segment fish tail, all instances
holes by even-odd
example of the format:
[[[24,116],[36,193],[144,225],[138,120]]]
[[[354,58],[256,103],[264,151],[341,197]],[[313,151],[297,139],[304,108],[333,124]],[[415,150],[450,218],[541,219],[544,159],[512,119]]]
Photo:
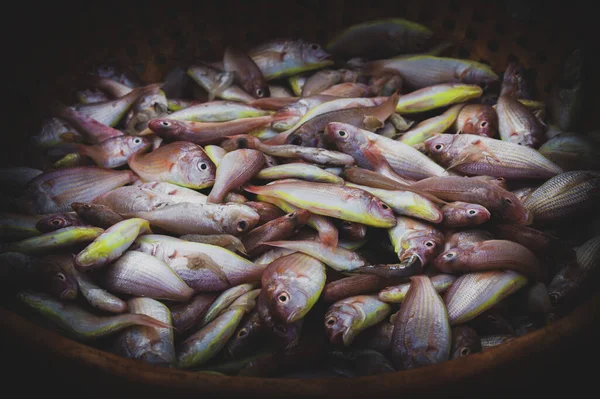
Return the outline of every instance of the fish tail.
[[[252,185],[248,184],[249,185],[244,185],[243,188],[244,190],[254,194],[261,194],[263,191],[263,187],[259,186]]]

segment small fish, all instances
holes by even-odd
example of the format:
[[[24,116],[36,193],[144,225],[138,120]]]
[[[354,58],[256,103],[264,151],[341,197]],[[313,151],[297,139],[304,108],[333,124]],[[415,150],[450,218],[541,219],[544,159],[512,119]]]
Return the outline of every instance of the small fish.
[[[370,75],[380,75],[386,73],[391,73],[400,74],[403,78],[406,84],[415,89],[419,89],[438,84],[457,82],[474,85],[481,84],[490,84],[499,80],[499,76],[488,66],[484,64],[470,60],[439,57],[424,55],[413,55],[392,59],[370,62],[364,66],[363,73]]]
[[[461,113],[461,109],[466,106],[463,104],[458,104],[451,107],[443,113],[441,115],[425,120],[403,134],[398,140],[399,141],[414,146],[423,143],[435,134],[446,131],[454,122]]]
[[[128,170],[116,171],[94,167],[75,167],[44,172],[29,182],[24,195],[26,203],[22,205],[26,207],[29,214],[45,214],[67,212],[71,210],[71,202],[91,202],[100,195],[116,188],[135,181],[137,177],[133,172]]]
[[[171,327],[166,327],[162,328],[143,326],[134,326],[121,333],[117,338],[114,345],[118,354],[127,358],[142,360],[155,365],[168,366],[174,362],[175,358],[175,353],[173,331]],[[171,326],[171,313],[167,306],[156,300],[149,298],[133,298],[128,301],[128,307],[130,314],[136,314],[145,315],[161,322],[169,326]]]
[[[240,239],[232,235],[225,234],[209,235],[188,234],[178,237],[182,240],[213,245],[217,246],[222,247],[231,251],[236,251],[245,255],[247,255],[245,247]]]
[[[224,349],[229,358],[238,359],[244,355],[249,353],[252,351],[265,335],[262,321],[261,320],[258,311],[254,310],[248,314],[238,327]]]
[[[56,104],[52,114],[66,121],[78,131],[79,135],[83,137],[85,141],[91,144],[96,144],[113,137],[123,136],[123,132],[98,121],[89,116],[63,104]]]
[[[109,228],[115,224],[124,220],[124,218],[104,205],[78,202],[71,203],[73,209],[79,217],[92,225],[105,229]],[[49,223],[54,224],[52,219]],[[60,224],[63,224],[59,221]]]
[[[378,299],[387,303],[402,303],[406,299],[406,295],[411,284],[412,283],[404,283],[396,286],[389,286],[381,290],[378,295]],[[435,289],[439,294],[443,294],[454,282],[457,278],[455,276],[447,274],[439,274],[429,277]]]
[[[247,93],[237,85],[233,84],[235,74],[231,72],[220,72],[210,67],[201,65],[196,65],[188,68],[187,73],[197,84],[209,93],[208,101],[213,101],[215,97],[225,100],[237,101],[245,103],[249,103],[253,101],[254,97]]]
[[[407,267],[416,262],[420,267],[424,267],[435,258],[438,253],[443,249],[443,245],[444,239],[442,234],[431,225],[416,220],[405,216],[398,216],[396,226],[388,230],[388,235],[399,260],[403,263],[408,262]]]
[[[367,264],[366,260],[356,252],[340,247],[331,248],[318,241],[307,241],[278,241],[264,242],[267,245],[290,249],[309,255],[319,260],[329,266],[338,271],[348,272]]]
[[[400,97],[396,106],[396,113],[405,114],[419,113],[446,106],[467,101],[481,96],[483,92],[479,86],[453,83],[441,84],[423,88]]]
[[[287,81],[292,89],[294,95],[300,97],[304,86],[306,82],[310,75],[311,74],[305,73],[299,73],[301,74],[296,74],[288,77]]]
[[[126,165],[129,158],[139,152],[145,152],[150,149],[151,144],[146,138],[129,136],[119,136],[110,138],[92,146],[88,146],[81,144],[76,144],[75,146],[81,155],[91,157],[98,167],[111,169]]]
[[[175,142],[161,147],[156,150],[144,155],[137,153],[128,160],[129,167],[145,182],[152,181],[167,182],[185,187],[199,189],[212,186],[214,182],[216,168],[200,146],[187,142]]]
[[[91,314],[75,305],[69,304],[56,300],[49,296],[44,294],[27,291],[23,291],[18,294],[18,299],[30,308],[56,323],[57,326],[64,330],[77,339],[83,341],[89,341],[113,334],[126,328],[131,326],[138,325],[160,328],[169,328],[171,327],[160,321],[146,315],[129,313],[118,315],[102,317]]]
[[[318,44],[308,43],[301,40],[294,40],[280,39],[271,41],[255,47],[248,52],[248,54],[260,69],[264,78],[268,81],[328,66],[333,64],[329,54],[324,51]]]
[[[39,254],[66,248],[70,248],[79,244],[91,242],[101,235],[104,231],[103,229],[94,227],[83,227],[74,226],[64,228],[12,243],[7,243],[0,246],[0,253],[5,252],[18,252],[26,254]]]
[[[120,222],[112,226],[105,231],[75,257],[75,264],[78,270],[85,271],[101,267],[119,258],[128,249],[138,236],[138,235],[152,233],[148,221],[137,218],[132,218]]]
[[[401,263],[389,264],[374,264],[362,266],[352,270],[350,273],[365,274],[371,274],[386,278],[406,278],[416,274],[422,273],[423,268],[419,262],[416,262],[417,257],[413,256],[406,261]]]
[[[227,153],[223,158],[217,168],[214,184],[207,199],[207,203],[222,203],[224,197],[230,190],[238,188],[254,177],[263,167],[265,163],[265,159],[262,153],[258,151],[250,149],[240,149]]]
[[[386,74],[384,75],[371,77],[368,88],[368,94],[376,96],[388,96],[392,94],[397,91],[401,91],[403,86],[403,80],[400,75],[390,74]]]
[[[420,367],[445,361],[449,359],[452,338],[448,314],[443,300],[435,290],[430,278],[426,276],[413,276],[405,301],[401,307],[394,323],[394,328],[392,338],[392,359],[397,369],[408,369]]]
[[[533,79],[525,68],[521,65],[515,62],[512,62],[507,65],[503,78],[500,96],[506,95],[516,99],[522,99],[533,100],[535,97],[535,89]]]
[[[55,230],[46,228],[54,225],[52,222],[47,220],[41,223],[39,222],[47,218],[30,215],[26,215],[14,213],[8,213],[2,212],[0,215],[0,240],[5,241],[11,241],[24,239],[34,237],[46,232]],[[57,224],[63,224],[57,217]]]
[[[362,295],[358,296],[350,297],[336,302],[330,306],[325,315],[325,331],[328,338],[334,345],[350,346],[358,334],[382,321],[391,313],[391,306],[378,300],[376,296]]]
[[[553,137],[542,145],[538,150],[541,154],[551,161],[555,163],[565,171],[584,170],[596,170],[600,169],[600,146],[590,137],[575,133],[562,133]]]
[[[221,122],[237,120],[238,119],[251,118],[270,115],[270,111],[261,109],[247,104],[233,101],[211,101],[192,105],[181,110],[169,114],[168,117],[171,120],[201,122]]]
[[[146,129],[149,121],[155,118],[158,118],[168,114],[168,102],[164,91],[159,87],[155,87],[145,94],[139,97],[127,114],[124,121],[128,135],[136,136]]]
[[[247,133],[259,128],[265,127],[274,121],[274,116],[262,116],[250,118],[246,118],[223,122],[202,122],[186,121],[170,119],[170,115],[164,118],[152,119],[148,124],[149,129],[161,137],[170,141],[182,141],[194,143],[200,145],[215,144],[221,142],[228,136]]]
[[[497,270],[484,272],[470,273],[460,276],[446,292],[444,298],[448,312],[449,321],[452,326],[459,325],[471,320],[477,316],[495,305],[524,286],[528,282],[527,278],[520,274],[510,270]],[[469,297],[469,301],[464,299]]]
[[[302,86],[301,97],[306,97],[320,93],[341,81],[343,72],[336,70],[325,69],[315,73],[308,77]]]
[[[79,217],[75,212],[66,212],[64,213],[50,215],[40,218],[36,224],[37,229],[42,233],[46,233],[54,231],[62,228],[74,226],[87,226],[87,224],[82,220]]]
[[[428,28],[418,23],[398,18],[390,18],[365,22],[348,27],[341,32],[328,43],[327,49],[337,56],[348,58],[367,55],[373,58],[394,56],[399,54],[416,52],[424,50],[429,39],[433,36],[433,32]]]
[[[278,198],[316,214],[324,215],[377,227],[391,227],[395,225],[395,219],[390,208],[378,199],[365,191],[344,186],[324,183],[294,182],[278,182],[278,183],[265,186],[245,186],[244,190],[257,194]]]
[[[448,201],[460,201],[482,205],[492,214],[492,217],[499,217],[506,220],[521,224],[526,224],[529,219],[529,213],[527,210],[514,194],[501,188],[497,185],[478,179],[454,176],[446,176],[442,177],[431,177],[412,184],[412,187],[418,190],[430,193],[443,200]]]
[[[263,289],[259,295],[256,308],[262,324],[270,336],[275,338],[276,347],[282,347],[286,352],[298,345],[303,330],[304,318],[302,318],[293,323],[282,323],[274,316],[270,306],[270,301],[267,292]]]
[[[197,328],[203,319],[204,315],[208,310],[216,298],[216,294],[208,293],[201,293],[203,294],[196,295],[188,302],[175,305],[169,310],[171,311],[172,323],[176,333],[179,335],[186,333],[193,329]]]
[[[245,294],[254,290],[258,285],[256,282],[251,284],[243,284],[228,289],[222,292],[213,302],[209,308],[205,313],[200,323],[200,326],[204,326],[212,321],[220,314],[227,309],[239,298]]]
[[[544,280],[547,276],[547,267],[541,263],[534,253],[525,247],[512,241],[504,240],[488,240],[479,242],[468,248],[464,247],[454,248],[439,255],[434,262],[435,267],[442,272],[447,273],[455,273],[460,272],[464,273],[503,269],[512,270],[525,275],[536,280]]]
[[[292,178],[296,178],[308,181],[317,182],[336,184],[343,184],[344,180],[341,178],[316,166],[304,163],[292,163],[294,162],[262,169],[254,177],[260,179],[272,180]]]
[[[466,134],[471,134],[493,138],[497,137],[498,133],[498,116],[495,109],[488,105],[482,104],[466,104],[460,111],[454,122],[453,127],[456,132]]]
[[[383,288],[389,284],[388,280],[375,275],[363,274],[365,275],[355,275],[330,282],[325,285],[322,294],[322,300],[326,303],[332,303],[353,296],[371,294]]]
[[[544,135],[545,129],[530,110],[516,99],[508,96],[499,96],[496,111],[498,115],[498,128],[500,136],[502,140],[537,149],[542,144],[545,139]]]
[[[461,227],[468,227],[482,224],[488,221],[491,216],[490,212],[483,206],[476,204],[471,204],[459,201],[455,201],[443,206],[441,210],[443,214],[443,219],[442,226],[452,228]]]
[[[598,198],[600,183],[600,172],[596,171],[573,171],[556,175],[548,180],[527,197],[524,203],[525,207],[533,214],[534,220],[537,224],[557,222],[567,220],[582,215],[593,207]]]
[[[460,325],[452,328],[452,343],[450,355],[450,359],[455,359],[467,356],[473,353],[477,353],[482,351],[481,339],[474,329],[465,325]]]
[[[347,240],[354,241],[365,239],[368,229],[366,225],[359,223],[352,222],[346,221],[337,221],[337,227],[339,231],[339,236]]]
[[[271,95],[269,88],[264,79],[261,71],[254,61],[245,53],[229,45],[225,50],[223,58],[224,71],[235,73],[234,81],[248,93],[257,98],[270,97]]]
[[[112,292],[152,298],[184,302],[188,301],[194,292],[166,263],[148,254],[136,251],[127,251],[113,263],[107,266],[103,279],[105,287]]]
[[[153,210],[132,212],[124,216],[141,218],[149,221],[151,225],[179,235],[190,234],[227,234],[238,235],[252,229],[259,220],[259,214],[246,205],[232,203],[224,204],[206,204],[176,203]]]
[[[308,220],[310,216],[310,212],[304,209],[298,209],[298,210],[271,221],[248,232],[242,239],[244,246],[251,257],[256,257],[269,250],[269,241],[286,239],[299,230]]]

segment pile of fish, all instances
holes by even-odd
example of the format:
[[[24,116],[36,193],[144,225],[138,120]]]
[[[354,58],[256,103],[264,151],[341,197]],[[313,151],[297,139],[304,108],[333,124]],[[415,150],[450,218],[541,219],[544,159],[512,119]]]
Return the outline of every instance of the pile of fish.
[[[569,313],[596,288],[600,261],[600,226],[591,220],[597,216],[600,183],[598,134],[579,134],[582,101],[583,53],[578,49],[567,58],[547,104],[538,100],[530,71],[515,62],[506,67],[503,78],[484,63],[442,56],[453,45],[435,42],[429,28],[400,18],[353,25],[334,38],[325,49],[302,40],[277,39],[247,50],[228,46],[222,60],[173,67],[161,82],[145,84],[130,71],[115,65],[101,65],[84,77],[72,105],[57,102],[32,141],[45,155],[43,170],[22,166],[2,169],[0,179],[3,190],[0,223],[0,280],[19,312],[47,320],[67,336],[124,356],[162,366],[232,375],[305,377],[314,376],[361,376],[420,367],[480,352],[549,324]]]

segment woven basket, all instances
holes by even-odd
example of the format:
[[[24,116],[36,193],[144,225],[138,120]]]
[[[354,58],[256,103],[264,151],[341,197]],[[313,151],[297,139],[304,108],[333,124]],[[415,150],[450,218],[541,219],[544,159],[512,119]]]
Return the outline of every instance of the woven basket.
[[[50,4],[23,9],[22,16],[5,14],[4,19],[17,25],[6,34],[5,62],[9,68],[7,87],[10,100],[6,111],[11,123],[5,127],[1,166],[34,165],[39,154],[26,143],[29,135],[36,134],[49,101],[57,98],[69,103],[81,73],[94,65],[113,60],[134,68],[145,82],[159,82],[169,68],[201,60],[220,59],[226,44],[234,44],[246,48],[271,38],[296,37],[324,44],[343,28],[352,24],[382,17],[402,17],[422,23],[436,32],[438,36],[458,44],[449,55],[485,62],[501,75],[509,61],[518,61],[535,72],[538,99],[545,99],[565,57],[575,48],[594,45],[593,24],[588,24],[584,13],[572,1],[566,6],[552,6],[540,1],[386,1],[373,4],[363,1],[257,1],[184,2],[180,0],[161,4],[79,4],[66,7]],[[143,396],[179,398],[184,393],[204,398],[209,396],[292,397],[378,397],[385,394],[413,395],[438,393],[444,396],[496,392],[515,392],[515,387],[535,383],[538,394],[544,386],[556,389],[551,379],[564,379],[564,373],[576,366],[578,352],[594,350],[598,345],[591,345],[600,331],[600,296],[596,296],[572,313],[549,326],[483,353],[421,369],[354,379],[318,380],[267,379],[213,376],[177,370],[166,370],[116,356],[75,342],[40,328],[13,312],[0,308],[0,341],[8,348],[16,348],[16,354],[8,358],[16,375],[38,373],[43,388],[54,387],[64,396],[76,382],[86,385],[85,392],[77,389],[78,397],[109,395],[122,392]],[[599,104],[598,96],[586,96],[583,130],[593,130]],[[586,93],[599,92],[598,78],[586,83]],[[572,393],[578,384],[569,384]]]

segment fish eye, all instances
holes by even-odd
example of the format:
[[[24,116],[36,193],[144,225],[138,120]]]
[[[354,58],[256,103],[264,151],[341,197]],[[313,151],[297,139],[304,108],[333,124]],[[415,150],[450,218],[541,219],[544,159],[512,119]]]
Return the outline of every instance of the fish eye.
[[[386,210],[390,209],[389,206],[384,203],[381,204],[381,205],[384,210]]]
[[[508,198],[505,198],[504,201],[508,204],[513,204],[512,200]]]
[[[237,229],[239,232],[246,231],[244,230],[248,227],[248,223],[246,221],[242,220],[237,223]]]
[[[482,121],[480,125],[480,127],[485,128],[487,125],[487,121]]]
[[[248,335],[248,333],[246,329],[244,328],[240,330],[237,335],[238,338],[242,338]]]
[[[321,47],[317,44],[311,44],[311,49],[316,51],[317,50],[321,49],[319,48]]]
[[[337,132],[340,137],[346,137],[348,133],[344,130],[338,130],[338,132]]]
[[[160,122],[160,125],[164,127],[170,127],[171,125],[172,124],[168,121],[167,121],[164,120]]]
[[[209,166],[205,163],[203,162],[199,164],[199,168],[202,170],[206,170],[208,167]]]
[[[302,145],[302,138],[299,136],[294,136],[290,142],[291,144],[296,145]]]
[[[438,150],[442,150],[444,146],[442,144],[438,144],[434,146],[434,149],[440,151]]]
[[[425,244],[425,246],[430,247],[430,248],[435,246],[435,243],[432,241],[427,241]]]
[[[468,214],[470,215],[474,215],[478,212],[477,211],[473,209],[469,209],[471,210],[468,210]]]
[[[460,354],[462,356],[467,356],[470,352],[470,350],[468,348],[464,347],[462,349],[461,347]]]
[[[351,227],[352,225],[352,223],[348,221],[343,221],[342,224],[342,226],[347,227]]]
[[[552,304],[557,304],[559,302],[560,296],[558,293],[554,292],[550,293],[549,294],[549,298]]]
[[[283,292],[279,294],[278,297],[279,302],[284,303],[288,302],[290,300],[290,296],[287,292]]]
[[[444,255],[443,256],[444,260],[449,261],[450,261],[454,260],[457,256],[456,252],[449,252]]]
[[[290,218],[294,218],[297,214],[297,212],[292,212],[294,213],[290,213],[286,215],[286,217],[292,219]]]
[[[61,224],[61,220],[59,219],[55,219],[51,221],[51,224],[54,226],[59,226]]]
[[[139,138],[135,138],[133,142],[135,143],[133,144],[139,144],[141,143],[141,139]]]
[[[326,320],[325,324],[328,326],[332,326],[336,323],[337,319],[334,317],[330,317]]]
[[[262,88],[261,90],[260,88],[256,90],[256,96],[259,97],[263,97],[264,95],[264,91],[263,93]]]
[[[64,274],[62,273],[57,273],[55,277],[60,280],[62,281],[66,281],[66,278]]]
[[[89,204],[86,204],[82,207],[86,209],[90,209],[93,207]]]

